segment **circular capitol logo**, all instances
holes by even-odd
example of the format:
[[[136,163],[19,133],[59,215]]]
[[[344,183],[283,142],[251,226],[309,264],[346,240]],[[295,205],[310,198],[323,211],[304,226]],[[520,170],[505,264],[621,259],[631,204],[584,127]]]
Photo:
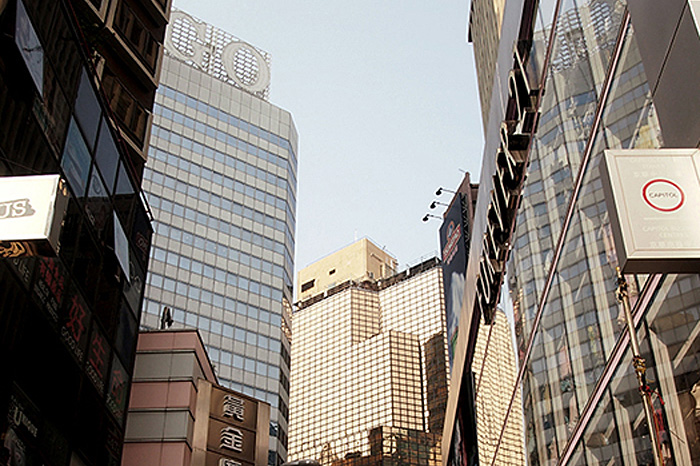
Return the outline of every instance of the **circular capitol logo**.
[[[647,182],[642,189],[642,196],[646,204],[656,210],[663,212],[673,212],[679,209],[685,203],[685,194],[679,185],[672,181],[667,179],[659,178]]]

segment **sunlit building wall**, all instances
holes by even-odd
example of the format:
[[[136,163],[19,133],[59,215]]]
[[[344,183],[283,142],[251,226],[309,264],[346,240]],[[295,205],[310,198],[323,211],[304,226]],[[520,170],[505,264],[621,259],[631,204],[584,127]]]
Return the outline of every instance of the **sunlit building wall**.
[[[479,96],[482,113],[482,123],[485,131],[488,126],[490,105],[493,92],[494,78],[498,53],[500,34],[506,0],[472,0],[470,4],[470,11],[467,37],[469,42],[474,43],[474,57],[477,71]]]
[[[384,464],[380,461],[401,461],[405,464],[440,464],[440,440],[447,391],[447,363],[441,267],[434,258],[408,270],[381,280],[367,278],[343,283],[323,294],[300,302],[293,318],[294,342],[292,349],[292,368],[290,410],[290,459],[314,458],[325,464]]]
[[[157,239],[151,255],[143,327],[158,328],[164,308],[170,308],[176,326],[197,327],[222,385],[271,404],[270,465],[286,461],[289,372],[289,312],[291,308],[296,201],[297,135],[290,113],[266,101],[269,91],[269,55],[257,48],[174,9],[166,40],[166,53],[155,105],[149,161],[144,174],[144,186],[152,208]]]
[[[488,203],[500,140],[500,122],[510,116],[508,74],[514,67],[513,44],[517,43],[539,115],[527,152],[527,172],[510,242],[501,306],[511,312],[517,347],[517,377],[504,393],[503,404],[508,408],[490,421],[489,431],[498,433],[493,444],[485,444],[479,436],[479,457],[483,465],[482,452],[492,452],[485,464],[508,464],[507,424],[514,421],[522,425],[522,448],[529,465],[566,464],[653,464],[652,451],[620,307],[616,300],[614,273],[617,262],[598,166],[604,149],[697,147],[700,136],[700,122],[693,109],[699,105],[692,76],[698,66],[686,67],[688,54],[700,51],[700,43],[691,2],[673,1],[663,4],[609,0],[590,0],[582,2],[562,1],[549,2],[507,1],[494,86],[502,94],[492,99],[475,225],[466,289],[475,287],[482,244],[478,231],[485,231]],[[660,448],[665,464],[700,464],[700,438],[695,423],[700,364],[697,317],[700,312],[697,275],[628,275],[643,357],[647,364]],[[464,425],[458,422],[470,402],[478,408],[487,394],[477,386],[472,400],[460,399],[455,388],[463,387],[466,374],[479,374],[483,367],[472,350],[484,341],[483,321],[457,344],[461,366],[454,370],[445,431],[453,439],[447,464],[474,464],[456,448]],[[462,318],[475,322],[475,293],[468,291]],[[522,398],[522,417],[516,408]],[[476,415],[476,431],[483,429]],[[649,176],[640,166],[639,176]],[[486,338],[487,358],[491,351]]]

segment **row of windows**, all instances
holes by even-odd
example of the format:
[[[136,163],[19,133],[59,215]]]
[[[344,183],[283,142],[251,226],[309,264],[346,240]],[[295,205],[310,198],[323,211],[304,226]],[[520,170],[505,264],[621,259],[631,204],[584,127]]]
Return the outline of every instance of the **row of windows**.
[[[259,201],[281,210],[286,210],[286,202],[284,199],[262,190],[256,188],[243,182],[224,175],[219,173],[215,173],[207,169],[207,171],[212,173],[211,182],[220,186],[248,196]],[[206,198],[213,197],[217,197],[220,205],[222,198],[213,194],[211,190],[205,190],[198,186],[188,183],[184,180],[174,178],[151,169],[144,176],[155,183],[172,189],[183,194],[189,195],[207,202],[211,202]],[[173,163],[179,160],[184,160],[179,157],[170,155],[166,152],[159,150],[154,152],[154,156],[162,160],[164,154],[167,158],[163,161],[170,166],[179,166]],[[190,168],[197,165],[191,164]],[[199,172],[201,176],[201,170]]]
[[[185,149],[201,155],[213,162],[218,162],[231,168],[283,189],[289,189],[289,185],[287,180],[275,174],[257,167],[232,156],[210,148],[194,141],[191,147],[183,147]],[[222,175],[204,166],[151,145],[149,151],[149,157],[162,161],[168,165],[186,171],[209,181],[215,180]]]
[[[251,155],[271,163],[286,170],[291,183],[296,187],[296,178],[291,163],[280,156],[245,141],[218,129],[193,119],[174,111],[170,110],[167,116],[173,117],[179,115],[178,119],[182,118],[184,126],[195,130],[220,142],[243,151]],[[181,134],[168,131],[169,135],[160,136],[176,145],[185,147],[196,142]],[[158,128],[162,131],[167,131],[167,129],[154,125],[153,131]],[[158,110],[165,119],[161,106],[159,106]]]
[[[289,190],[290,186],[289,181],[276,174],[250,164],[229,154],[222,152],[200,143],[187,138],[184,142],[183,148],[200,155],[208,159],[212,162],[218,162],[232,168],[241,171],[280,188]],[[166,118],[175,121],[175,123],[181,123],[181,119],[186,117],[181,114],[160,106],[156,103],[156,111]],[[189,164],[184,164],[180,161],[180,168],[191,173],[196,173],[197,167],[207,168],[195,163]],[[206,171],[201,175],[206,179],[212,179],[207,177]],[[168,118],[170,114],[174,115],[174,118]],[[159,150],[151,147],[151,151]],[[179,114],[180,118],[176,118]]]
[[[178,203],[163,198],[153,194],[149,194],[148,199],[151,206],[162,211],[207,227],[231,237],[237,238],[249,243],[263,247],[269,251],[273,251],[279,254],[283,254],[285,250],[285,246],[279,242],[241,227],[223,221],[218,218],[202,213]],[[248,208],[244,208],[241,210],[236,209],[236,212],[240,212],[242,217],[247,218],[251,215],[256,219],[259,219],[258,212]],[[177,236],[188,235],[192,235],[191,233],[180,230],[175,227],[161,223],[162,227],[173,228],[178,231],[172,233],[165,231],[160,233],[167,235],[173,234]],[[194,241],[194,238],[189,238],[189,242]]]
[[[226,366],[256,374],[261,376],[273,378],[275,380],[279,380],[279,367],[257,360],[236,354],[225,350],[208,346],[207,351],[211,361],[215,364],[219,363],[223,366]]]
[[[262,247],[266,250],[284,254],[285,258],[289,257],[287,267],[292,268],[291,256],[289,256],[285,245],[277,241],[243,228],[225,222],[215,217],[200,213],[195,210],[153,194],[149,194],[148,199],[151,206],[164,212],[168,212],[179,217],[186,219],[215,230],[226,235],[232,236],[255,245]],[[192,234],[171,226],[162,224],[158,233],[175,239],[185,237]],[[260,220],[259,212],[244,206],[241,211],[236,210],[233,212],[240,212],[242,217],[256,221]],[[215,245],[207,246],[209,240],[204,240],[204,247],[214,253]],[[196,242],[197,235],[191,240]],[[234,203],[235,207],[240,205]],[[226,244],[221,245],[227,248]]]
[[[196,314],[171,306],[171,314],[174,321],[190,327],[196,328],[264,349],[276,354],[281,353],[281,342],[276,339],[204,316]],[[246,316],[267,323],[273,322],[276,315],[251,305],[227,298],[227,310],[236,314],[231,319],[240,318]],[[148,313],[160,316],[161,303],[146,299],[144,309]],[[219,352],[215,358],[210,351],[209,355],[212,360],[220,361]],[[230,360],[224,365],[231,366]],[[276,374],[275,379],[280,377]]]
[[[280,220],[259,211],[223,198],[215,194],[151,170],[146,169],[143,177],[154,182],[160,181],[160,177],[163,177],[162,184],[183,194],[192,196],[217,207],[228,210],[259,223],[284,232],[288,250],[284,251],[285,262],[289,270],[294,269],[290,251],[294,248],[294,239],[292,232],[295,228],[295,222],[293,212],[289,207],[288,203],[284,202],[284,207],[286,212],[289,225]],[[216,228],[226,228],[224,222],[220,222],[218,218],[207,216],[204,222],[205,214],[197,212],[173,202],[173,211],[177,214],[202,224],[217,224]],[[264,192],[240,183],[243,189],[242,193],[264,202],[273,196]],[[149,201],[153,198],[157,200],[157,196],[150,195]],[[173,201],[165,200],[166,204]],[[196,219],[199,214],[201,221]],[[223,177],[227,180],[232,180],[227,177]],[[277,207],[274,203],[269,205]],[[234,188],[227,185],[225,187]]]
[[[218,378],[219,383],[224,386],[237,392],[242,393],[262,401],[264,401],[270,404],[272,408],[278,408],[279,404],[279,394],[267,391],[263,389],[257,388],[228,379],[224,378]]]
[[[148,281],[152,286],[166,290],[189,298],[220,307],[226,298],[222,295],[176,280],[150,272]],[[263,297],[273,299],[276,301],[281,300],[281,291],[273,289],[269,286],[253,280],[231,274],[232,280],[238,288]],[[221,276],[221,269],[213,268],[213,276],[207,278],[214,278],[214,276]],[[279,315],[273,314],[277,316],[272,321],[279,325],[281,324]],[[207,270],[212,269],[210,266]]]
[[[168,264],[186,271],[212,279],[218,282],[227,284],[248,290],[251,288],[249,282],[257,282],[213,266],[209,265],[188,257],[179,255],[175,252],[153,247],[151,250],[151,258]],[[282,274],[282,270],[280,266],[274,266],[269,262],[251,256],[245,253],[230,249],[230,254],[221,257],[226,257],[231,260],[236,260],[242,264],[261,271],[272,274],[272,273],[281,278]],[[277,301],[281,301],[282,297],[282,291],[271,289],[269,297]]]
[[[278,146],[288,152],[292,159],[294,168],[297,165],[296,156],[291,145],[287,140],[264,129],[243,120],[233,115],[223,111],[165,85],[161,85],[156,92],[183,104],[191,108],[205,113],[221,121],[227,122],[231,125]]]

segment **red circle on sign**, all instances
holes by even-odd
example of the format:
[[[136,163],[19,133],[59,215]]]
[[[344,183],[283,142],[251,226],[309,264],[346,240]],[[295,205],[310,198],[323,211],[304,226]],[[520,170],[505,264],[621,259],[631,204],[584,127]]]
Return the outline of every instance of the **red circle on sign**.
[[[672,212],[677,210],[684,204],[685,198],[685,194],[679,185],[668,179],[653,179],[645,184],[642,190],[642,195],[645,202],[654,209],[663,212]],[[653,193],[649,193],[649,189],[657,186],[660,184],[667,184],[676,189],[680,195],[680,200],[675,204],[668,206],[662,206],[655,204],[653,197]],[[667,193],[672,195],[674,193]]]

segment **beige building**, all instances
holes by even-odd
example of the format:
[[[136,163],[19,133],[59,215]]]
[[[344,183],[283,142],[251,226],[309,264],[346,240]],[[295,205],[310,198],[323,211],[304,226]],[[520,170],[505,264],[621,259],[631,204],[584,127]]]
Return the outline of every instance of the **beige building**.
[[[294,343],[292,349],[289,452],[290,460],[312,458],[326,465],[355,465],[388,464],[393,461],[403,464],[440,464],[440,434],[444,418],[444,407],[447,396],[447,363],[442,272],[438,260],[432,259],[403,272],[380,279],[370,279],[368,269],[359,275],[364,281],[346,280],[324,293],[327,287],[319,287],[320,294],[300,302],[293,318]],[[340,259],[335,267],[338,274],[362,270],[351,256],[361,262],[382,250],[366,240],[362,240],[310,267],[317,271],[333,270],[333,257]],[[394,259],[383,252],[381,258],[386,264],[396,264]],[[302,270],[299,277],[314,277],[308,270]]]
[[[389,277],[395,273],[397,266],[396,259],[366,238],[364,238],[344,248],[317,261],[300,271],[297,278],[297,300],[302,301],[312,296],[317,295],[339,284],[352,280],[361,281],[367,279],[381,279]]]
[[[522,415],[522,406],[520,392],[515,393],[513,403],[508,414],[509,404],[502,401],[510,395],[517,376],[517,367],[510,325],[504,312],[497,308],[494,314],[492,325],[485,325],[482,319],[474,352],[473,366],[480,369],[474,373],[474,379],[476,398],[475,400],[479,464],[501,464],[515,466],[526,464],[523,448]]]
[[[505,0],[472,0],[468,29],[468,41],[474,43],[474,57],[476,68],[484,131],[487,129],[497,63],[497,59],[503,16],[505,5]]]

